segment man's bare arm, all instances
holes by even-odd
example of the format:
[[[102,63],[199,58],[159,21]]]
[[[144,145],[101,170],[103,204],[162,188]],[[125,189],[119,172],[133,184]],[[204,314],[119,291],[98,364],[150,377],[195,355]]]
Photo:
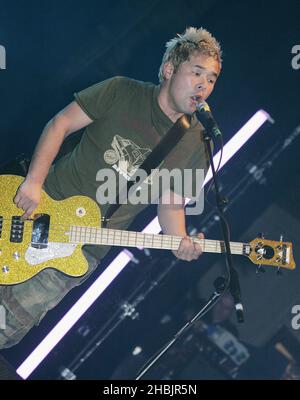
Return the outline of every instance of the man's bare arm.
[[[17,206],[25,211],[23,218],[26,219],[31,215],[40,202],[42,187],[48,173],[49,169],[59,150],[64,139],[70,134],[90,124],[92,121],[76,102],[74,101],[52,118],[46,125],[38,142],[32,158],[28,173],[25,180],[19,188],[15,197],[14,201]]]
[[[180,196],[171,191],[166,191],[161,198],[161,202],[158,206],[158,217],[163,233],[183,237],[178,250],[173,252],[176,257],[183,260],[189,261],[197,259],[202,254],[202,250],[200,244],[195,244],[187,234],[186,229],[185,212],[184,208],[185,204],[185,200]],[[204,235],[200,233],[197,238],[203,239]]]

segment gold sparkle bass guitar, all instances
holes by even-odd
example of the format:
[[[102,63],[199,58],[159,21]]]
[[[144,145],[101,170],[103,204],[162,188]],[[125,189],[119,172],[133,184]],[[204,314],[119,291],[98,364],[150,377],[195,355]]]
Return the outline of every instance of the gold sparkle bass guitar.
[[[85,196],[74,196],[64,200],[56,201],[43,192],[41,201],[31,218],[25,221],[21,220],[22,211],[13,202],[17,189],[24,179],[20,176],[10,175],[0,175],[0,285],[9,285],[21,283],[33,277],[45,268],[54,268],[70,276],[77,277],[84,275],[89,267],[82,251],[82,246],[85,244],[177,250],[182,238],[178,236],[142,233],[131,231],[101,228],[101,214],[97,203]],[[232,254],[247,256],[254,264],[274,266],[280,268],[293,270],[295,266],[292,251],[292,244],[288,242],[275,241],[257,238],[248,243],[229,242]],[[201,244],[203,252],[224,253],[224,242],[216,240],[193,238],[194,241]]]

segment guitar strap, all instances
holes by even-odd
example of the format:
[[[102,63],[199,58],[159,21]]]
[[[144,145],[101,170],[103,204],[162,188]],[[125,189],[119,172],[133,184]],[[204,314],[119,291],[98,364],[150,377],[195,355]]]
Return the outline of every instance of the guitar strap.
[[[151,172],[151,170],[156,168],[161,162],[176,145],[184,135],[190,127],[190,117],[186,115],[181,116],[176,122],[169,130],[166,134],[149,155],[139,167],[139,170],[144,170],[148,177]],[[122,204],[119,203],[120,196],[118,193],[114,204],[110,204],[109,208],[107,210],[105,215],[102,219],[103,226],[106,227],[107,224],[112,216]],[[137,171],[127,183],[127,187],[123,189],[122,196],[127,188],[127,194],[132,185],[136,183]]]

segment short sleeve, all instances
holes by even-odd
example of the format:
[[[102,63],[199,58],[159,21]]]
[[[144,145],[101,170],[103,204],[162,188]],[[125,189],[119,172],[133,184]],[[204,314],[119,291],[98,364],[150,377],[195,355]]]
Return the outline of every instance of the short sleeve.
[[[76,101],[82,109],[91,119],[95,120],[99,119],[108,113],[112,109],[114,102],[118,95],[118,93],[121,89],[126,83],[126,77],[114,77],[93,85],[81,91],[73,93]]]

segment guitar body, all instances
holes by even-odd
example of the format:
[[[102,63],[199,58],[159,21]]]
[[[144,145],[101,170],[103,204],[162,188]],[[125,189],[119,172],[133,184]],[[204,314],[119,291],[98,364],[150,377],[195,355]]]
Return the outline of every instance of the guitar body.
[[[101,214],[97,203],[85,196],[74,196],[62,201],[52,200],[43,190],[41,202],[32,215],[33,220],[20,221],[19,217],[24,214],[23,210],[17,208],[13,201],[17,190],[24,178],[12,175],[0,175],[0,279],[0,285],[7,285],[21,283],[31,278],[46,268],[54,268],[68,275],[75,277],[84,275],[88,269],[88,264],[82,252],[82,244],[69,243],[69,226],[90,227],[100,228],[101,222]]]

